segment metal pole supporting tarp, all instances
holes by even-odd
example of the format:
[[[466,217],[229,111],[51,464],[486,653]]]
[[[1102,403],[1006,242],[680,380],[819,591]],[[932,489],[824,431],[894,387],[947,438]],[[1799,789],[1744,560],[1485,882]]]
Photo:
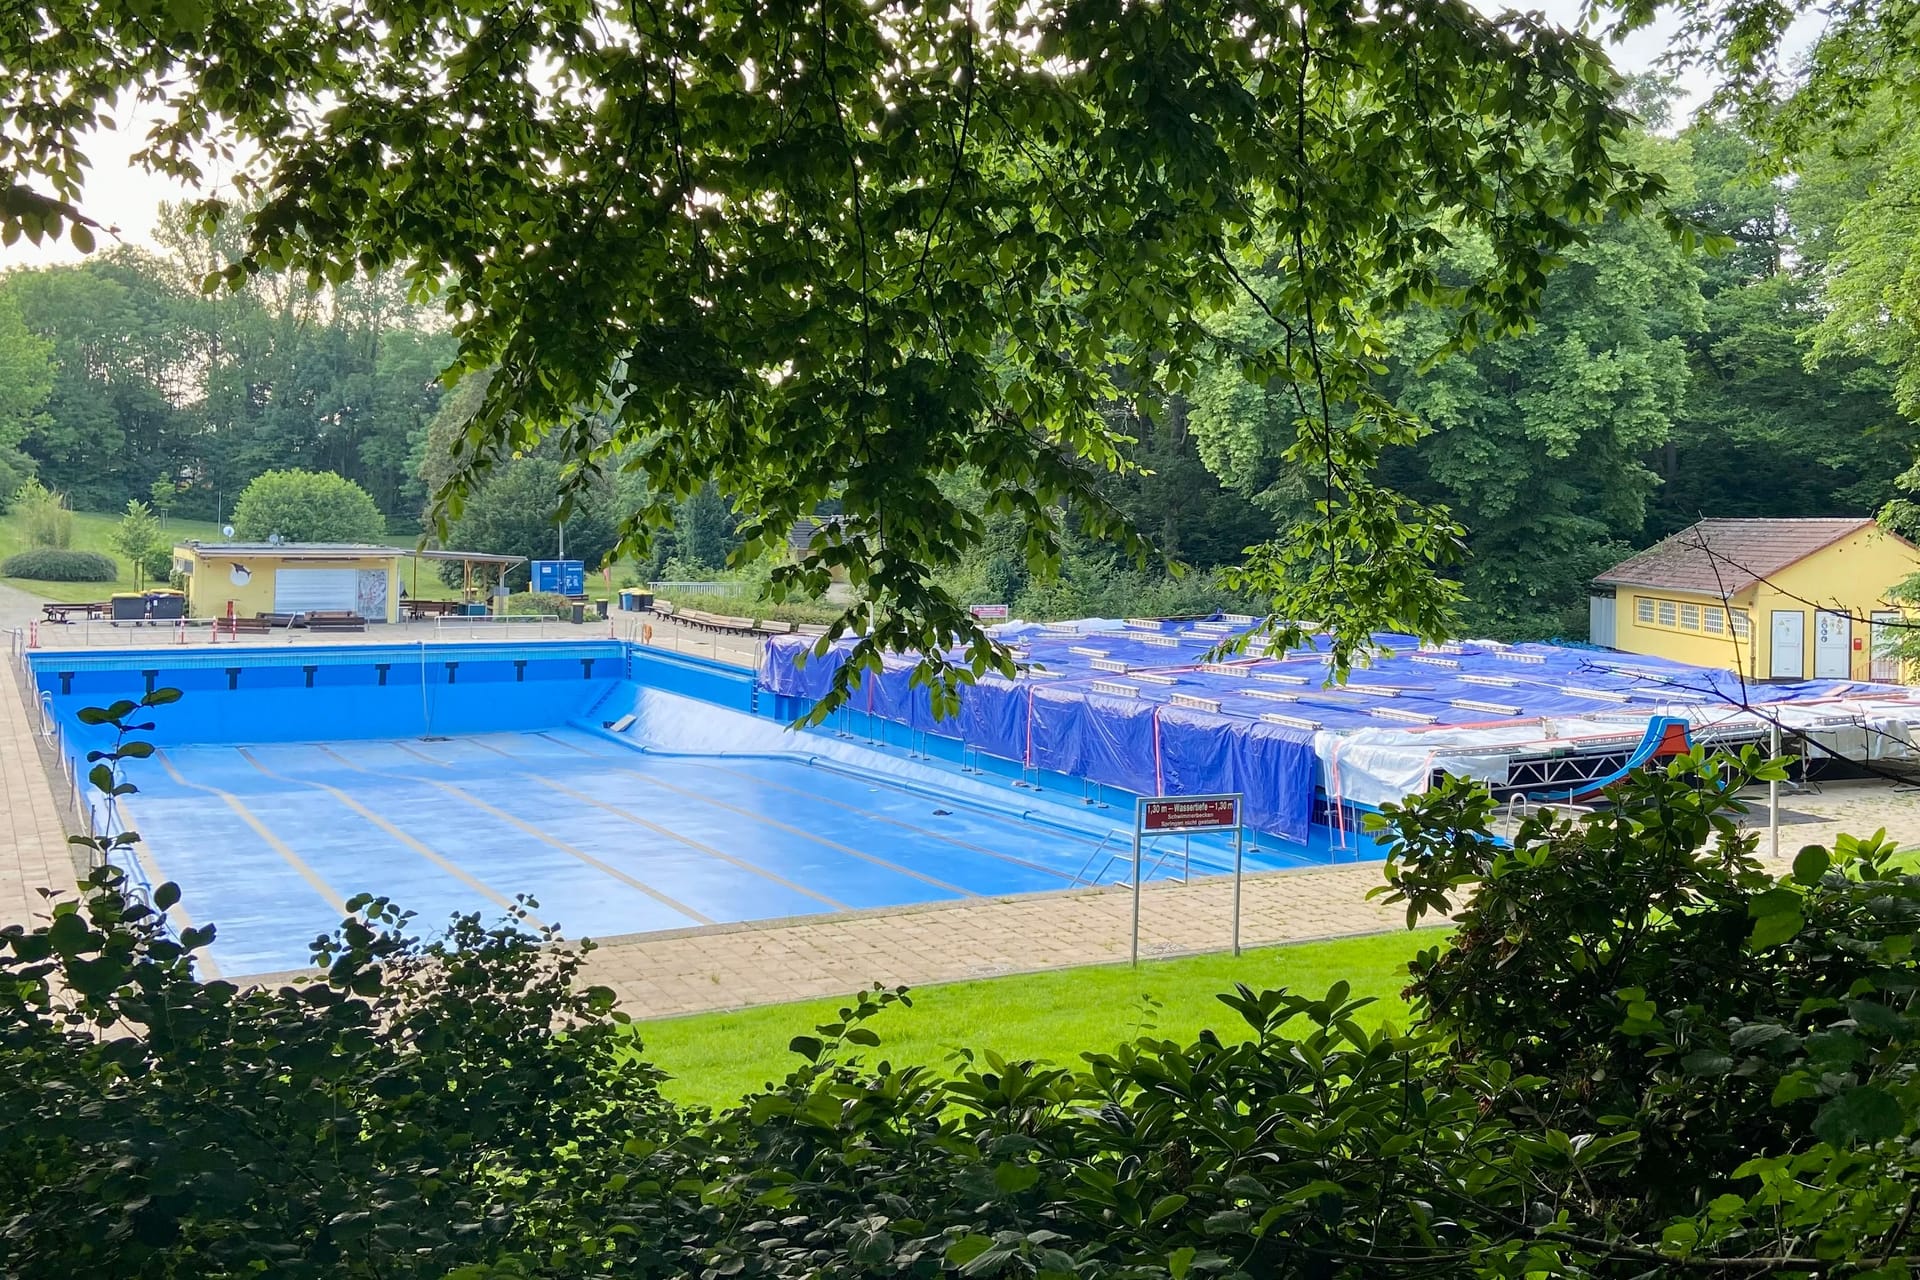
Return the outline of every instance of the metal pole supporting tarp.
[[[1244,826],[1236,826],[1234,832],[1234,866],[1232,940],[1232,950],[1235,957],[1241,956],[1241,914],[1243,867]]]
[[[1770,856],[1777,861],[1779,854],[1779,784],[1777,778],[1769,781],[1769,824]],[[1770,744],[1771,758],[1776,762],[1780,759],[1782,748],[1780,725],[1777,720],[1771,725]]]
[[[1139,960],[1142,881],[1142,859],[1141,810],[1145,801],[1137,801],[1132,841],[1133,879],[1132,923],[1131,932],[1131,964],[1137,968]]]

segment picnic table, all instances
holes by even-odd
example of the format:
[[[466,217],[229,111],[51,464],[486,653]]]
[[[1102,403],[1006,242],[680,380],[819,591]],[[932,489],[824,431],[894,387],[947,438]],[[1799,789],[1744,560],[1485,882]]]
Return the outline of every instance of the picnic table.
[[[401,608],[409,619],[417,620],[431,617],[454,616],[461,607],[461,602],[450,600],[408,599],[401,602]]]
[[[109,611],[109,604],[104,602],[70,603],[48,602],[42,605],[44,617],[49,622],[66,624],[71,622],[74,614],[81,614],[89,620],[105,616]]]

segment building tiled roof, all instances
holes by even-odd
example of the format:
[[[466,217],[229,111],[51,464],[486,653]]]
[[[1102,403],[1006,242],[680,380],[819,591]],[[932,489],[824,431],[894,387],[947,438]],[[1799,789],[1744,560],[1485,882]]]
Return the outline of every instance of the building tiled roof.
[[[1748,518],[1703,520],[1614,566],[1594,580],[1598,583],[1664,588],[1721,597],[1730,596],[1875,522],[1869,518]]]

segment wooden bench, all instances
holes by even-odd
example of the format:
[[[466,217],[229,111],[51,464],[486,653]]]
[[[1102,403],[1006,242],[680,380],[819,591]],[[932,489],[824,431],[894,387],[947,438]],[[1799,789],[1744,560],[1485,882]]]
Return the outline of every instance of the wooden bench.
[[[650,608],[651,612],[660,617],[675,617],[675,607],[670,601],[662,600],[655,600]]]
[[[262,612],[257,614],[255,620],[263,623],[267,628],[290,628],[301,622],[300,615],[289,613]]]
[[[48,622],[66,624],[71,622],[74,614],[81,614],[89,620],[105,616],[110,610],[106,602],[72,603],[47,602],[42,605],[44,617]]]
[[[249,634],[268,634],[275,624],[273,618],[267,614],[251,618],[234,617],[216,620],[216,631],[224,630],[228,635]]]
[[[365,632],[367,625],[367,619],[355,613],[343,611],[315,611],[307,614],[307,626],[310,631],[319,632]]]
[[[460,606],[460,602],[448,600],[409,599],[401,602],[401,608],[408,617],[416,620],[430,617],[453,616]]]
[[[769,619],[760,623],[756,629],[759,633],[767,635],[786,635],[794,633],[794,624],[786,621]]]
[[[812,636],[822,636],[827,634],[829,629],[827,624],[801,623],[796,625],[795,630],[796,634]]]

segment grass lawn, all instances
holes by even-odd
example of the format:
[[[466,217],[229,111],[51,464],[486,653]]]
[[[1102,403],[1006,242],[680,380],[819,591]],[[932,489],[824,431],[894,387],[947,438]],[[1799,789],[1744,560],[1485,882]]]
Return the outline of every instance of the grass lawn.
[[[114,583],[68,583],[19,578],[0,578],[0,582],[45,600],[65,602],[105,601],[111,594],[136,590],[130,564],[113,548],[111,539],[121,513],[73,512],[72,550],[101,552],[114,558],[121,574]],[[418,564],[418,588],[415,592],[415,560],[410,556],[400,563],[400,581],[410,598],[458,599],[461,591],[440,580],[437,562],[423,561]],[[220,528],[211,522],[169,518],[162,533],[170,544],[193,540],[220,542]],[[16,513],[0,517],[0,560],[29,548],[22,523]],[[393,545],[412,546],[413,537],[394,538]],[[163,581],[148,586],[166,586]]]
[[[862,1051],[870,1061],[941,1065],[958,1046],[1076,1066],[1082,1052],[1105,1050],[1145,1033],[1184,1041],[1208,1026],[1226,1040],[1245,1027],[1215,996],[1239,981],[1258,989],[1283,986],[1319,997],[1336,981],[1347,980],[1355,995],[1379,1000],[1360,1016],[1378,1023],[1404,1015],[1405,962],[1443,939],[1435,929],[1247,951],[1241,958],[1220,954],[1143,963],[1137,971],[1125,965],[1100,966],[918,988],[912,1010],[890,1009],[866,1024],[881,1037],[880,1047]],[[800,1061],[786,1049],[792,1037],[833,1019],[845,1000],[832,999],[637,1023],[646,1056],[670,1075],[664,1093],[680,1103],[722,1106],[785,1074]]]
[[[136,589],[131,566],[112,546],[112,534],[120,519],[120,513],[109,514],[74,511],[71,549],[98,552],[113,557],[121,573],[114,583],[51,582],[19,578],[2,578],[0,582],[46,600],[69,602],[103,601],[116,592],[130,592]],[[213,523],[172,518],[167,521],[163,537],[177,541],[192,539],[218,540],[219,530]],[[0,518],[0,560],[29,549],[23,525],[17,513]],[[164,581],[149,586],[166,586]]]

